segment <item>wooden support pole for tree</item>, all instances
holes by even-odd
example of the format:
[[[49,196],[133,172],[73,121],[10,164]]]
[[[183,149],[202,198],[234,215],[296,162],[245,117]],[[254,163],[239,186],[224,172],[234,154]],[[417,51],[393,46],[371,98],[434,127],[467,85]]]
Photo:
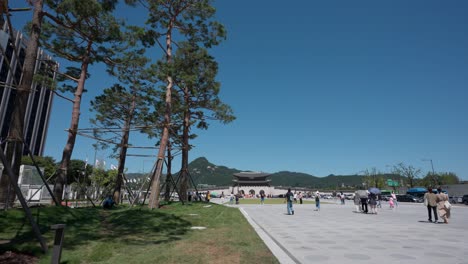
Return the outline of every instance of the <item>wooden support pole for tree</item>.
[[[64,230],[66,226],[65,224],[57,224],[51,226],[51,229],[56,231],[55,232],[54,245],[52,255],[51,263],[54,264],[59,264],[60,262],[63,244],[64,236]]]

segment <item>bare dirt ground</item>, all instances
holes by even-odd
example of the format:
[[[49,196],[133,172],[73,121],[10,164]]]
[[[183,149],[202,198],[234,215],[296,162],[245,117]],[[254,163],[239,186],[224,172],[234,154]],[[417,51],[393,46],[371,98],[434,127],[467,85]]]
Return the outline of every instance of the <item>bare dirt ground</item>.
[[[25,264],[36,263],[39,261],[36,257],[25,254],[17,253],[11,251],[7,251],[1,254],[0,255],[0,263],[19,264]]]

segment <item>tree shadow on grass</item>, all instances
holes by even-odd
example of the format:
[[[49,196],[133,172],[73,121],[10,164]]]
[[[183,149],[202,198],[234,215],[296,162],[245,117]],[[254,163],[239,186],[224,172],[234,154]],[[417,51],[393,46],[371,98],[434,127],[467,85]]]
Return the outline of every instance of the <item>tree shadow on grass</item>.
[[[153,243],[157,244],[179,240],[181,236],[185,235],[191,226],[191,223],[177,216],[157,211],[130,209],[112,213],[107,219],[106,228],[108,231],[112,231],[110,235],[106,236],[105,239],[114,240],[112,241],[119,240],[128,244],[140,244]]]
[[[50,229],[50,225],[59,224],[66,224],[64,243],[64,249],[69,250],[77,250],[84,245],[88,245],[93,242],[102,242],[123,243],[132,245],[159,244],[180,240],[189,230],[191,223],[177,216],[159,211],[150,210],[128,209],[127,208],[107,211],[100,208],[83,208],[73,209],[62,207],[48,207],[42,208],[37,220],[40,229],[50,248],[52,245],[55,233]],[[16,223],[10,223],[9,228],[19,228],[15,237],[11,238],[10,242],[0,245],[0,252],[10,251],[26,253],[38,256],[42,255],[41,249],[28,221],[21,213],[17,218]]]
[[[66,224],[65,233],[65,238],[67,242],[78,243],[87,239],[95,239],[99,238],[96,232],[96,228],[99,228],[100,222],[99,216],[90,209],[73,209],[62,207],[44,207],[31,209],[34,211],[34,219],[38,226],[42,235],[50,247],[52,243],[55,233],[49,228],[55,224]],[[0,246],[0,252],[9,251],[14,251],[36,255],[40,255],[42,251],[39,245],[35,234],[32,230],[29,220],[22,213],[13,226],[18,229],[15,236],[11,238],[9,243],[6,243]]]

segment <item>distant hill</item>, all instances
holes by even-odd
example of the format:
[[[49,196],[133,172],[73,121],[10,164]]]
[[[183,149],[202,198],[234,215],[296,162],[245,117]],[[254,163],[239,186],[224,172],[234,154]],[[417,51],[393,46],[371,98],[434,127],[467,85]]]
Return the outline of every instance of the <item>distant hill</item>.
[[[318,188],[322,189],[327,188],[339,189],[343,186],[358,187],[362,186],[364,176],[358,175],[331,175],[324,177],[319,177],[304,173],[285,171],[271,173],[270,179],[273,186],[296,187]],[[231,186],[232,184],[233,174],[244,170],[241,170],[211,163],[203,156],[192,161],[189,165],[189,170],[193,180],[197,184],[206,184],[220,186]],[[141,174],[137,173],[131,173],[127,174],[127,178],[137,178],[141,177]],[[384,178],[391,178],[392,175],[384,175]]]
[[[228,186],[232,185],[233,174],[241,171],[241,170],[229,168],[225,166],[220,166],[210,163],[205,157],[201,157],[192,161],[189,165],[189,171],[194,181],[198,184],[207,184],[221,186]]]
[[[325,177],[318,177],[305,173],[285,171],[281,171],[272,174],[269,178],[273,181],[270,183],[274,186],[308,187],[314,188],[339,187],[343,185],[348,186],[361,186],[363,176],[355,175],[332,175]],[[227,167],[210,163],[204,156],[196,159],[189,164],[189,170],[194,180],[198,184],[200,183],[221,186],[228,186],[232,185],[233,174],[242,171],[242,170]]]

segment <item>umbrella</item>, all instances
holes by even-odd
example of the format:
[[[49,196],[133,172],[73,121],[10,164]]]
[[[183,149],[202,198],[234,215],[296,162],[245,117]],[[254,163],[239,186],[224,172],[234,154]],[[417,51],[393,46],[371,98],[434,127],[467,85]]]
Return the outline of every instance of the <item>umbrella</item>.
[[[381,193],[380,189],[379,189],[375,187],[371,187],[370,189],[369,187],[369,192],[375,194],[380,194]]]
[[[360,198],[364,198],[368,197],[368,194],[366,190],[357,190],[356,193]]]

